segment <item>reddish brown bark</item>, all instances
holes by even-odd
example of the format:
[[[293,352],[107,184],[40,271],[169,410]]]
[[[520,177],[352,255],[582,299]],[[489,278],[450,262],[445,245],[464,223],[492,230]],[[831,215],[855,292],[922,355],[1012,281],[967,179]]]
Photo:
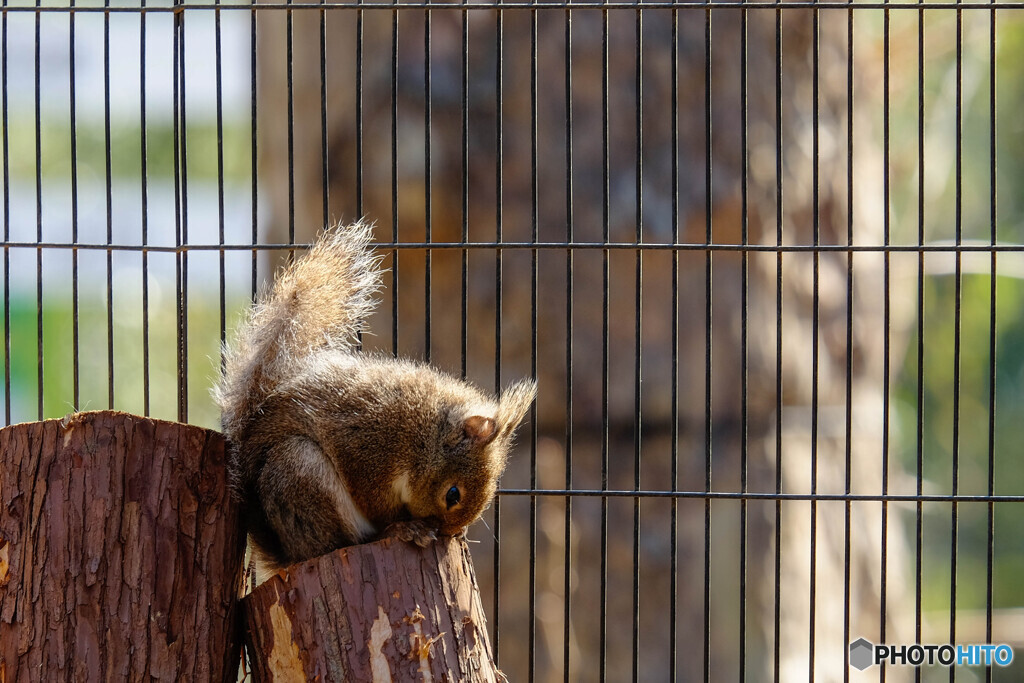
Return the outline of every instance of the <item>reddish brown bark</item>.
[[[495,681],[501,676],[494,664],[483,610],[468,548],[462,540],[447,538],[423,548],[390,538],[374,543],[345,548],[283,571],[261,585],[247,599],[247,645],[253,677],[257,681],[385,681],[422,680]]]
[[[224,440],[218,433],[196,427],[113,412],[86,412],[55,420],[11,426],[0,430],[0,681],[113,680],[236,680],[240,643],[236,615],[244,536],[226,485]]]

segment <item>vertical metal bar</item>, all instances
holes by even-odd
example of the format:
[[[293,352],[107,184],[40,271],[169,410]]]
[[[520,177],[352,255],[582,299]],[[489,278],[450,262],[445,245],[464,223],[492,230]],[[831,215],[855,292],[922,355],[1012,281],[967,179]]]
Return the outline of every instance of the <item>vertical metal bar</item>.
[[[671,271],[671,387],[670,395],[671,417],[671,488],[672,492],[678,491],[679,438],[679,402],[679,249],[673,249]],[[671,12],[671,181],[671,215],[673,244],[678,245],[680,241],[679,222],[679,49],[678,10],[674,7]],[[670,553],[669,638],[670,643],[669,662],[670,680],[675,681],[677,677],[678,657],[677,649],[678,631],[678,499],[673,496],[671,501],[670,518]]]
[[[610,151],[609,128],[609,18],[607,9],[602,9],[602,31],[601,35],[602,69],[601,99],[602,103],[602,239],[605,245],[602,251],[602,436],[601,457],[601,484],[603,492],[609,490],[609,419],[610,305],[610,253],[607,245],[610,239]],[[601,560],[600,577],[599,680],[603,683],[607,677],[608,611],[607,596],[608,582],[608,497],[601,497]]]
[[[3,402],[4,424],[8,426],[11,422],[10,407],[10,249],[7,245],[10,241],[10,157],[8,141],[10,130],[7,113],[7,11],[0,13],[0,92],[3,96],[0,112],[2,119],[0,125],[3,129],[2,151],[3,177],[3,348]],[[3,8],[7,9],[7,0],[3,0]]]
[[[424,180],[425,194],[424,203],[425,242],[429,244],[432,239],[432,182],[431,129],[432,125],[431,114],[431,10],[425,8],[424,13],[424,157]],[[431,331],[432,313],[431,309],[432,253],[428,247],[425,251],[424,351],[425,360],[429,363],[431,359]]]
[[[321,147],[321,173],[322,227],[328,226],[331,220],[329,204],[329,183],[330,151],[327,106],[328,97],[327,88],[327,42],[326,9],[322,6],[319,10],[319,45],[320,105]],[[356,74],[357,84],[361,76],[361,52],[359,42],[362,34],[357,35]],[[360,87],[357,85],[355,109],[357,121],[361,115]],[[361,181],[360,167],[357,163],[357,196],[356,205],[360,206],[361,196],[359,185]],[[356,13],[361,22],[361,9]],[[357,209],[356,217],[361,216],[361,210]],[[361,143],[357,136],[357,148]],[[357,130],[361,128],[357,122]]]
[[[495,239],[498,244],[502,243],[503,227],[503,209],[502,205],[503,189],[503,12],[498,8],[495,12],[495,110],[496,114],[495,135],[496,152],[495,175]],[[496,664],[500,664],[500,579],[501,557],[500,546],[501,496],[497,495],[493,505],[493,533],[495,538],[493,561],[494,593],[493,600],[493,645]],[[502,351],[502,312],[503,296],[502,277],[503,269],[502,248],[495,249],[495,373],[494,380],[495,390],[499,392],[501,385]]]
[[[355,197],[356,217],[361,218],[364,212],[363,205],[363,85],[363,9],[356,9],[356,18],[355,63],[356,67],[355,90],[355,165]],[[325,166],[324,182],[324,206],[328,205],[328,196],[329,180]],[[324,124],[323,134],[325,139],[327,134],[326,125],[326,99],[325,97],[323,118]],[[326,78],[323,70],[321,78]],[[330,220],[328,215],[325,220]]]
[[[113,219],[112,188],[111,115],[110,105],[111,89],[110,66],[110,17],[105,12],[103,25],[104,117],[104,129],[105,153],[104,162],[106,226],[106,241],[109,246],[113,242],[112,227]],[[113,286],[112,279],[113,266],[112,250],[108,248],[106,252],[106,320],[107,336],[108,408],[113,410],[115,397],[114,362]],[[105,6],[109,6],[109,0],[105,0]]]
[[[566,248],[566,357],[566,377],[565,490],[572,490],[573,440],[573,341],[574,253],[571,247]],[[570,246],[574,240],[573,183],[573,131],[572,10],[567,7],[565,11],[565,113],[566,209],[566,241]],[[572,565],[571,543],[572,539],[572,496],[566,496],[564,517],[563,636],[563,681],[569,683],[571,664],[570,658]]]
[[[634,103],[636,116],[635,239],[637,246],[635,256],[635,311],[634,404],[634,490],[639,492],[641,485],[642,428],[642,290],[643,254],[641,246],[643,239],[643,14],[640,6],[641,0],[637,0],[637,8],[635,12],[635,34],[636,50],[635,73],[636,86]],[[632,633],[633,681],[640,681],[640,548],[641,526],[641,496],[633,496],[633,586]]]
[[[185,423],[188,419],[188,314],[187,213],[188,196],[187,169],[187,127],[185,69],[186,58],[185,21],[184,11],[174,11],[174,63],[173,100],[175,108],[174,121],[175,208],[176,228],[176,258],[177,374],[178,399],[177,420]],[[176,7],[180,0],[174,0]]]
[[[989,73],[990,143],[989,147],[990,161],[989,173],[990,189],[990,242],[993,248],[990,252],[990,326],[989,330],[988,463],[987,496],[994,496],[995,466],[995,443],[997,367],[997,253],[994,248],[997,242],[998,211],[997,194],[997,121],[996,113],[997,71],[997,49],[996,12],[994,0],[989,15]],[[994,564],[994,503],[990,500],[987,505],[986,572],[986,612],[985,643],[992,643],[993,630]],[[993,666],[986,668],[986,682],[991,683],[993,676]]]
[[[814,249],[812,255],[811,374],[810,491],[813,497],[817,492],[818,456],[819,370],[820,352],[819,338],[820,320],[819,316],[820,302],[820,240],[819,135],[820,115],[819,102],[820,98],[819,81],[820,72],[819,13],[816,6],[812,12],[812,156],[812,238]],[[816,639],[817,537],[817,502],[812,498],[810,506],[809,620],[808,680],[813,682]]]
[[[72,245],[78,244],[78,186],[76,68],[75,48],[76,42],[74,0],[69,0],[68,24],[69,28],[69,76],[70,172]],[[72,293],[72,402],[73,410],[78,410],[80,405],[79,328],[78,254],[77,248],[73,246],[71,251]]]
[[[392,241],[396,246],[399,239],[398,180],[398,99],[399,15],[398,8],[392,10],[391,74],[391,173],[391,189]],[[398,251],[396,247],[392,252],[392,279],[391,296],[392,318],[392,355],[398,357],[399,321],[399,293],[398,288],[400,267]]]
[[[845,394],[844,399],[845,419],[844,442],[844,494],[849,497],[852,492],[852,469],[853,357],[854,255],[851,250],[847,253],[846,274],[846,319]],[[846,151],[847,159],[846,195],[847,245],[852,247],[854,242],[854,103],[854,59],[855,49],[853,8],[848,8],[847,13],[847,107],[846,111],[847,127]],[[851,556],[852,506],[848,497],[844,503],[844,544],[843,641],[844,645],[851,642]],[[844,658],[843,667],[844,683],[850,679],[849,648],[843,647]]]
[[[355,91],[354,95],[355,123],[355,203],[356,219],[363,218],[363,61],[363,11],[359,7],[356,11],[356,24],[355,28],[356,38],[354,42],[355,56]],[[329,167],[327,139],[326,61],[326,37],[321,55],[321,93],[322,138],[324,145],[324,164],[322,184],[325,225],[329,220]],[[357,335],[359,348],[362,349],[363,336],[361,330]],[[321,30],[325,33],[323,10],[321,10]]]
[[[951,495],[956,496],[959,492],[960,398],[962,343],[961,325],[962,321],[962,255],[961,251],[963,222],[963,186],[963,29],[962,10],[958,7],[956,11],[956,53],[955,186],[955,293],[954,322],[954,351],[951,448],[952,452],[952,470]],[[950,579],[950,609],[949,642],[956,643],[957,576],[958,554],[958,504],[955,499],[951,502]],[[950,667],[950,681],[955,680],[955,670]]]
[[[740,16],[740,106],[741,194],[741,302],[740,306],[741,316],[740,362],[741,366],[740,476],[742,493],[747,493],[748,477],[748,355],[749,253],[747,249],[749,240],[748,205],[748,159],[749,153],[748,130],[747,11],[744,7]],[[740,502],[739,572],[738,673],[739,683],[744,683],[746,663],[747,589],[747,500],[743,497]]]
[[[0,13],[0,94],[2,98],[0,113],[3,136],[0,149],[3,167],[3,348],[3,404],[4,424],[8,426],[11,422],[10,407],[10,249],[7,245],[10,241],[10,155],[8,145],[10,130],[7,113],[7,11]],[[7,0],[3,0],[2,7],[7,9]]]
[[[258,211],[258,124],[257,60],[258,56],[257,29],[257,14],[254,7],[250,7],[249,17],[250,61],[250,151],[250,235],[251,240],[250,265],[251,272],[250,289],[250,300],[255,303],[258,290],[258,253],[257,246],[259,242]],[[245,673],[251,670],[248,651],[243,650],[242,669]],[[249,584],[249,576],[247,572],[245,580]]]
[[[215,122],[217,134],[216,162],[217,166],[218,233],[218,243],[221,247],[218,254],[219,330],[220,348],[224,348],[226,337],[226,286],[225,263],[225,207],[223,125],[223,90],[221,24],[220,0],[215,0],[214,18],[215,68]]]
[[[531,10],[530,49],[531,190],[531,240],[535,245],[538,240],[539,210],[538,146],[538,16],[535,7]],[[536,611],[537,575],[537,498],[532,493],[530,497],[529,538],[530,555],[529,564],[529,579],[528,680],[535,681],[536,667],[536,636],[537,616]],[[538,318],[538,252],[536,248],[531,248],[531,376],[536,380],[537,374]],[[536,411],[534,405],[531,409],[530,490],[537,490],[537,438]]]
[[[925,276],[925,255],[923,249],[925,242],[925,138],[924,130],[925,100],[925,19],[924,9],[918,9],[918,34],[917,39],[918,61],[917,164],[918,168],[917,181],[918,196],[917,211],[917,245],[920,250],[917,255],[917,273],[916,380],[916,393],[917,415],[915,440],[916,448],[916,484],[915,493],[918,498],[915,507],[915,643],[922,642],[923,621],[922,609],[923,593],[923,504],[919,497],[923,495],[924,429],[925,407],[924,388]],[[919,668],[915,673],[915,681],[921,681],[921,673]]]
[[[710,493],[712,485],[712,455],[713,427],[712,394],[713,377],[712,373],[713,341],[712,325],[713,313],[713,263],[711,247],[713,240],[713,209],[712,186],[713,154],[711,38],[712,32],[712,22],[711,7],[706,7],[704,13],[704,68],[705,168],[705,241],[707,248],[705,255],[705,357],[705,414],[704,418],[705,438],[705,492]],[[703,630],[704,634],[703,651],[703,680],[707,683],[711,680],[711,500],[709,495],[704,500],[704,543]]]
[[[257,13],[254,7],[250,12],[250,113],[251,141],[250,145],[251,179],[250,193],[251,197],[251,242],[253,246],[251,253],[251,284],[250,291],[252,300],[255,301],[258,290],[258,252],[256,248],[258,240],[258,102],[257,53],[258,49],[257,34]]]
[[[182,122],[181,111],[181,51],[183,47],[179,28],[184,15],[177,10],[173,14],[172,39],[172,128],[175,231],[175,247],[181,247],[181,201],[183,196],[181,178],[181,126]],[[183,405],[182,370],[183,364],[182,341],[183,334],[182,327],[182,275],[180,251],[175,252],[175,313],[176,317],[175,364],[177,373],[176,384],[176,417],[180,422],[183,418]],[[180,0],[172,0],[176,5]]]
[[[460,15],[461,21],[461,96],[460,100],[461,126],[461,218],[462,222],[461,239],[464,245],[469,241],[469,89],[469,38],[468,15],[463,10]],[[468,374],[468,297],[469,281],[468,277],[469,263],[468,249],[464,248],[460,250],[461,264],[460,339],[461,377],[466,378]],[[464,5],[466,0],[461,0]]]
[[[34,103],[35,149],[36,210],[37,228],[36,266],[37,274],[36,292],[37,352],[37,419],[42,420],[44,415],[43,295],[43,254],[41,245],[43,238],[43,222],[42,209],[43,203],[42,180],[42,158],[41,139],[42,135],[41,112],[41,12],[37,12],[35,16],[34,69]],[[35,7],[42,7],[41,0],[36,0]]]
[[[890,202],[891,193],[890,170],[890,138],[891,128],[890,105],[891,81],[890,75],[891,35],[889,7],[885,7],[883,22],[883,161],[883,244],[885,248],[883,256],[883,322],[882,423],[881,486],[883,495],[888,493],[890,412],[890,378],[891,374],[890,333],[891,312],[890,291],[890,254],[889,250],[891,225]],[[888,504],[883,499],[881,506],[880,594],[879,598],[880,642],[886,642],[887,626],[887,578]],[[885,678],[886,668],[883,663],[880,673],[881,680]]]
[[[295,158],[294,81],[293,60],[294,46],[293,16],[290,7],[292,0],[284,0],[287,6],[286,13],[286,66],[287,140],[288,178],[288,245],[295,245]],[[295,258],[295,249],[289,249],[289,262]]]
[[[149,255],[146,248],[148,244],[148,196],[147,123],[146,100],[147,87],[146,70],[146,55],[147,17],[145,12],[146,0],[140,0],[140,7],[144,10],[140,15],[140,41],[139,48],[140,70],[140,178],[141,208],[140,223],[142,250],[141,260],[142,274],[142,336],[143,358],[143,407],[144,415],[150,415],[150,333],[149,298]]]
[[[776,227],[776,321],[775,452],[775,494],[782,494],[782,440],[783,418],[782,413],[783,369],[782,341],[783,329],[783,181],[784,175],[782,137],[783,128],[782,111],[782,72],[783,60],[782,37],[782,16],[780,7],[775,9],[775,126]],[[775,498],[774,523],[775,537],[774,576],[773,651],[773,682],[779,683],[781,679],[781,545],[782,503],[781,498]]]

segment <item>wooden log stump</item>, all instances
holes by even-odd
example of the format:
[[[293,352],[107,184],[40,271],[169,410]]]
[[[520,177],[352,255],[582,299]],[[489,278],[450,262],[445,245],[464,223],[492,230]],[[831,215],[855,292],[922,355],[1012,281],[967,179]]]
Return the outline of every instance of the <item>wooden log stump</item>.
[[[377,542],[349,547],[289,568],[260,585],[246,599],[247,628],[246,641],[254,681],[430,681],[434,680],[493,681],[504,678],[494,664],[477,584],[466,542],[446,537],[424,549],[389,537]]]
[[[218,433],[192,426],[105,411],[70,414],[66,419],[15,425],[0,430],[0,681],[117,680],[224,681],[237,679],[241,640],[237,616],[244,535],[226,485],[225,442]]]

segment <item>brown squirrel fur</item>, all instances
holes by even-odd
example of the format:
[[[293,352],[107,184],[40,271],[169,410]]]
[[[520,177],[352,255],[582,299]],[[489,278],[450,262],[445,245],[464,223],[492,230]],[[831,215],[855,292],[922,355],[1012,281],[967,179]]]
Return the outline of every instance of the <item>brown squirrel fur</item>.
[[[213,394],[222,410],[222,427],[233,447],[228,466],[234,493],[243,505],[251,538],[261,559],[270,567],[281,567],[389,533],[423,545],[438,534],[459,535],[480,516],[493,497],[515,430],[535,398],[535,383],[527,380],[508,387],[497,400],[463,381],[420,363],[362,353],[353,347],[380,285],[379,259],[370,250],[372,227],[360,223],[327,231],[309,253],[279,274],[272,289],[261,297],[225,352],[224,372]]]

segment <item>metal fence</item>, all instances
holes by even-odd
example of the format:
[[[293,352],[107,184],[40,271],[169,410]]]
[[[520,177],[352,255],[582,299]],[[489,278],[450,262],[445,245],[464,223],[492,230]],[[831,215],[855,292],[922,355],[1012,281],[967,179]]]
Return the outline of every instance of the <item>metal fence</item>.
[[[74,409],[113,408],[216,427],[209,389],[233,323],[271,271],[326,224],[367,217],[391,269],[364,350],[422,358],[493,390],[520,375],[537,377],[540,394],[492,509],[470,534],[499,664],[512,680],[662,680],[1017,679],[1022,665],[865,665],[853,643],[1024,646],[1024,541],[1017,530],[1024,488],[1019,460],[1024,389],[1024,134],[1024,17],[1021,3],[613,2],[394,2],[320,3],[4,2],[0,27],[3,167],[4,405],[6,423],[60,416]]]

